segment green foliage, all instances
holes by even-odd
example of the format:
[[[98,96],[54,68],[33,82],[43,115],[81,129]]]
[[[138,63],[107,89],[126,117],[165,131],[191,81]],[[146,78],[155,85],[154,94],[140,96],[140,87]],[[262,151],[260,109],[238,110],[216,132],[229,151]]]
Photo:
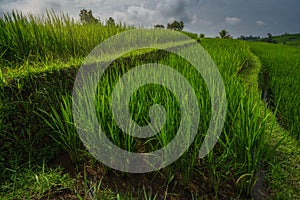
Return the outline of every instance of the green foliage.
[[[178,31],[182,31],[184,28],[184,22],[182,21],[179,22],[175,20],[171,23],[168,23],[167,26],[168,29],[177,30]]]
[[[115,22],[115,21],[112,17],[108,17],[110,18],[106,21],[106,26],[113,27],[116,25]]]
[[[269,43],[273,43],[276,44],[277,42],[277,41],[273,39],[273,35],[270,33],[266,34],[269,36],[265,38],[261,38],[260,41]]]
[[[0,161],[1,183],[5,184],[12,175],[12,171],[8,169],[21,168],[35,166],[39,166],[44,160],[47,164],[51,159],[54,159],[57,153],[63,150],[49,137],[52,131],[37,114],[40,108],[50,113],[50,107],[51,103],[56,106],[60,104],[56,100],[56,96],[66,94],[66,91],[70,91],[72,87],[74,78],[76,74],[76,67],[72,68],[68,68],[60,63],[60,70],[50,69],[43,65],[43,72],[39,71],[40,72],[15,73],[13,77],[6,77],[8,81],[4,86],[0,94],[1,99],[0,106],[1,115],[0,116],[0,122],[2,121],[3,126],[0,126],[0,159],[6,162]]]
[[[273,36],[272,39],[277,43],[289,45],[297,47],[300,47],[300,34],[289,34],[288,33],[278,36]]]
[[[255,88],[247,88],[238,75],[241,68],[243,68],[244,63],[250,62],[251,56],[248,45],[242,41],[234,40],[225,40],[203,39],[201,43],[209,53],[217,64],[225,82],[228,106],[227,109],[227,116],[224,129],[219,142],[221,146],[213,149],[218,152],[218,148],[222,149],[223,154],[219,157],[208,157],[209,166],[214,166],[216,171],[212,170],[211,179],[216,181],[222,179],[222,173],[216,172],[221,170],[226,166],[224,170],[230,171],[234,171],[234,177],[237,188],[245,194],[249,195],[256,180],[257,173],[273,155],[274,150],[268,146],[269,139],[266,133],[272,129],[266,126],[269,117],[266,113],[262,111],[262,104]],[[217,165],[215,162],[219,162]]]
[[[156,28],[165,28],[164,25],[160,24],[157,24],[153,27]]]
[[[47,11],[44,16],[36,16],[29,14],[25,16],[18,12],[14,11],[11,14],[5,13],[3,18],[0,18],[0,60],[1,68],[6,66],[15,68],[26,63],[51,63],[55,61],[61,61],[66,62],[73,58],[84,57],[101,42],[111,36],[127,29],[120,26],[111,27],[103,26],[100,24],[91,23],[86,26],[76,22],[66,14],[57,15],[52,11]]]
[[[61,168],[53,169],[45,166],[44,162],[43,165],[39,167],[35,168],[21,169],[11,169],[12,173],[13,172],[10,178],[12,182],[6,181],[1,185],[0,189],[0,193],[1,199],[34,199],[49,198],[57,193],[62,192],[70,191],[72,188],[73,181],[69,174],[63,174],[63,170]]]
[[[210,117],[210,99],[204,83],[200,75],[192,70],[191,66],[178,56],[172,55],[154,54],[149,51],[149,56],[141,55],[115,63],[110,71],[102,81],[99,93],[99,103],[96,107],[100,122],[111,139],[116,145],[131,151],[151,151],[165,145],[173,138],[180,121],[177,119],[180,115],[176,105],[176,101],[169,92],[162,88],[155,86],[144,87],[134,94],[131,103],[132,116],[142,124],[148,121],[148,106],[158,103],[163,104],[169,112],[166,129],[154,138],[143,141],[120,132],[111,116],[108,97],[112,90],[113,81],[132,66],[142,62],[159,62],[175,68],[187,78],[195,89],[201,105],[201,126],[197,137],[191,149],[182,156],[175,164],[166,168],[164,173],[171,174],[180,170],[187,184],[197,169],[204,167],[212,170],[210,176],[210,183],[217,195],[219,185],[237,179],[246,174],[250,174],[247,179],[238,181],[237,187],[247,194],[254,184],[255,174],[265,163],[268,153],[265,137],[266,137],[264,126],[266,116],[261,114],[256,102],[259,102],[254,95],[246,90],[236,76],[242,64],[248,59],[249,50],[241,41],[232,41],[204,39],[203,44],[217,64],[224,79],[228,96],[228,115],[222,136],[219,143],[209,157],[203,159],[203,165],[197,165],[198,150],[202,142]],[[72,119],[72,114],[70,108],[71,103],[69,97],[62,97],[61,103],[57,103],[56,95],[48,96],[40,96],[39,102],[50,102],[41,104],[34,109],[34,113],[40,113],[37,108],[45,110],[44,120],[35,115],[30,118],[24,118],[16,125],[21,126],[37,120],[41,127],[51,126],[49,128],[38,128],[45,135],[51,134],[62,150],[68,151],[75,162],[78,158],[79,142]],[[26,92],[39,94],[39,90],[43,88],[51,94],[54,89],[56,94],[70,94],[72,84],[75,74],[70,74],[68,79],[66,75],[50,78],[55,81],[62,80],[67,81],[67,83],[60,82],[55,89],[50,82],[49,71],[45,78],[45,73],[31,75],[35,79],[30,79],[25,75],[22,85],[26,85]],[[18,110],[14,110],[11,116],[18,115]],[[24,95],[23,101],[32,97]],[[228,171],[235,171],[236,173],[228,175]],[[66,73],[71,72],[61,69],[59,71]],[[27,84],[29,79],[34,88]],[[33,112],[28,109],[28,114]],[[158,60],[157,55],[161,56]]]
[[[278,106],[278,119],[281,124],[289,130],[296,138],[300,138],[300,92],[300,81],[299,77],[300,67],[300,49],[298,48],[281,45],[277,45],[258,43],[251,43],[251,48],[254,53],[259,57],[263,65],[262,70],[260,77],[261,87],[264,92],[264,97],[267,102],[272,106]]]
[[[260,40],[260,36],[251,36],[253,35],[247,36],[242,35],[237,39],[241,40],[252,41],[256,41]]]
[[[1,60],[0,86],[1,92],[0,115],[0,148],[1,194],[23,198],[48,198],[53,190],[62,190],[69,187],[69,179],[44,167],[36,171],[29,167],[29,172],[23,173],[24,166],[41,165],[43,158],[47,162],[62,150],[67,151],[75,163],[84,162],[79,155],[81,145],[73,122],[70,97],[75,77],[82,58],[100,42],[110,36],[126,29],[125,27],[111,26],[103,26],[98,23],[79,24],[65,15],[58,16],[48,11],[45,17],[24,16],[14,11],[11,15],[6,14],[0,21]],[[114,62],[99,83],[102,86],[97,88],[96,104],[94,106],[99,120],[111,141],[120,147],[135,152],[152,151],[165,145],[173,138],[180,123],[180,111],[177,100],[169,90],[157,85],[148,85],[137,90],[131,99],[129,108],[133,119],[140,124],[147,124],[149,120],[148,109],[156,103],[162,104],[168,112],[165,128],[155,137],[144,139],[134,138],[122,132],[117,126],[112,117],[109,97],[118,78],[127,71],[138,64],[155,62],[167,65],[179,71],[193,86],[201,108],[200,126],[195,140],[190,148],[178,161],[159,172],[163,176],[171,177],[178,173],[183,176],[182,180],[187,186],[193,176],[205,177],[211,191],[215,192],[215,197],[221,196],[220,188],[234,185],[235,189],[248,197],[257,178],[257,172],[266,166],[274,150],[268,145],[268,137],[272,127],[266,126],[270,116],[262,109],[260,98],[256,90],[247,88],[239,75],[246,67],[251,67],[251,55],[248,44],[238,40],[221,40],[203,38],[201,42],[217,65],[225,84],[228,102],[226,121],[220,139],[212,152],[205,159],[198,160],[198,151],[206,132],[210,120],[211,104],[209,94],[202,77],[181,57],[161,51],[145,51],[133,52],[130,58],[125,56]],[[280,57],[269,62],[269,53],[262,53],[266,45],[254,50],[261,58],[264,65],[270,72],[275,70],[271,77],[279,77],[269,82],[274,94],[283,93],[279,100],[286,98],[287,103],[278,108],[280,113],[291,105],[297,105],[298,95],[293,91],[298,91],[298,86],[290,83],[298,81],[291,74],[297,75],[297,66],[299,58],[298,50],[285,48],[280,51],[271,45],[270,54]],[[119,194],[102,192],[101,182],[93,182],[84,193],[84,199],[91,190],[97,192],[100,198],[120,198]],[[291,123],[292,127],[299,128],[297,118],[292,118]],[[197,34],[183,32],[193,38],[199,38]],[[150,198],[146,191],[141,191],[144,198]],[[289,117],[300,116],[295,110]],[[283,89],[277,85],[276,81],[284,85]],[[22,64],[22,68],[18,68],[15,63]],[[29,190],[26,197],[20,195]],[[282,70],[287,66],[289,71]],[[178,30],[183,29],[183,23]],[[82,193],[76,195],[81,198]],[[58,184],[60,181],[67,184]],[[54,140],[49,139],[50,134]],[[31,63],[38,65],[33,67]],[[61,61],[52,62],[57,59]],[[286,78],[281,77],[286,74]]]
[[[190,32],[182,31],[180,32],[195,40],[199,42],[200,42],[200,37],[199,39],[198,34]]]
[[[61,146],[61,148],[65,150],[69,155],[74,164],[78,164],[80,160],[79,153],[81,146],[81,142],[76,130],[73,119],[72,114],[72,107],[71,98],[68,96],[62,96],[60,102],[61,102],[58,111],[55,106],[51,106],[51,112],[49,113],[45,111],[41,111],[45,117],[39,114],[44,120],[47,125],[53,130],[53,134],[51,136],[55,142]]]
[[[100,20],[97,19],[93,16],[92,11],[93,10],[89,10],[89,11],[85,9],[81,9],[83,10],[80,10],[80,15],[79,13],[80,20],[83,24],[96,23],[100,23]]]
[[[224,29],[220,31],[219,34],[220,38],[224,38],[228,39],[232,38],[227,30]]]
[[[201,38],[205,38],[205,34],[203,33],[202,33],[198,36]]]

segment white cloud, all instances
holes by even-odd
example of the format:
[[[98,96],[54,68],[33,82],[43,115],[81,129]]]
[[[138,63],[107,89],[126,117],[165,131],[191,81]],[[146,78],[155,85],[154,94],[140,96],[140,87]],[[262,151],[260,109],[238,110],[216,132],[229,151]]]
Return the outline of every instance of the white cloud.
[[[236,17],[227,17],[226,16],[225,21],[227,24],[233,25],[237,24],[241,22],[241,19],[240,19]]]
[[[12,10],[18,10],[23,12],[24,13],[39,14],[43,13],[46,9],[52,9],[56,10],[61,8],[62,5],[61,4],[59,0],[47,0],[43,1],[37,0],[19,0],[15,1],[11,1],[4,5],[2,5],[3,10],[9,12]]]
[[[265,25],[265,22],[261,21],[262,20],[257,20],[256,23],[257,26],[261,26]]]
[[[140,6],[129,6],[127,10],[127,13],[131,16],[138,17],[136,18],[143,17],[152,17],[155,13],[155,11],[148,9],[145,8],[143,4]]]
[[[199,24],[204,25],[211,25],[212,23],[210,20],[199,17],[195,15],[194,14],[191,18],[190,24],[192,24],[194,26],[201,25]]]
[[[127,7],[128,8],[124,11],[114,11],[112,15],[119,21],[125,22],[131,24],[148,26],[152,26],[158,23],[163,23],[163,21],[161,21],[162,17],[159,12],[151,9],[145,8],[144,4],[139,5],[141,6],[132,5]]]
[[[195,15],[193,15],[191,20],[191,24],[196,24],[201,20]]]

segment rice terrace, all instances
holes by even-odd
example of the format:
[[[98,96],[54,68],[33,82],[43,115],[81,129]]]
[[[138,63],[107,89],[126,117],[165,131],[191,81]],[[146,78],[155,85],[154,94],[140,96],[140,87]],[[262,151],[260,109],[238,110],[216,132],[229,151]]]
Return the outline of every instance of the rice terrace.
[[[280,36],[254,37],[242,37],[235,39],[225,30],[220,31],[218,37],[210,37],[184,30],[184,21],[178,21],[145,29],[116,21],[111,17],[104,23],[92,16],[92,11],[81,9],[79,21],[64,13],[57,13],[49,9],[42,15],[24,14],[20,11],[6,12],[0,19],[0,124],[0,199],[157,199],[294,199],[300,199],[300,35],[287,33]],[[157,164],[150,161],[148,168],[154,170],[144,170],[141,160],[132,160],[112,150],[113,145],[130,155],[151,155],[164,147],[173,144],[171,148],[154,158],[162,163]],[[116,90],[122,91],[139,83],[138,77],[146,83],[127,94],[117,95]],[[182,131],[187,137],[173,143],[184,123],[187,130]],[[169,83],[170,87],[149,81],[159,77]],[[204,65],[199,72],[194,66],[198,59]],[[134,76],[136,66],[142,66],[143,71]],[[102,73],[100,79],[92,77],[99,69]],[[124,105],[117,115],[115,104]],[[145,137],[146,131],[149,126],[149,133],[157,129],[156,133]],[[104,142],[104,137],[111,141],[99,146],[98,140]],[[107,45],[105,49],[94,50],[100,44]],[[88,69],[87,76],[81,77],[82,69]],[[206,133],[213,127],[212,134],[217,134],[220,126],[218,137]],[[97,79],[95,85],[81,85]],[[102,128],[104,136],[92,130]],[[189,107],[194,97],[197,107]],[[199,156],[202,146],[207,154]],[[164,115],[163,124],[153,124],[159,121]],[[210,82],[220,76],[221,82]],[[99,157],[109,159],[105,164]],[[215,66],[215,72],[209,71],[211,66]],[[123,54],[122,47],[130,49]],[[165,71],[156,71],[168,65]],[[155,45],[140,47],[151,42]],[[214,138],[217,143],[209,147]],[[143,130],[135,135],[133,130]],[[134,35],[139,29],[143,34]],[[194,48],[203,49],[200,54]],[[182,83],[188,83],[190,87],[185,87]],[[81,84],[78,91],[75,86]],[[184,151],[179,151],[181,147],[185,147]],[[127,127],[120,126],[126,122]]]

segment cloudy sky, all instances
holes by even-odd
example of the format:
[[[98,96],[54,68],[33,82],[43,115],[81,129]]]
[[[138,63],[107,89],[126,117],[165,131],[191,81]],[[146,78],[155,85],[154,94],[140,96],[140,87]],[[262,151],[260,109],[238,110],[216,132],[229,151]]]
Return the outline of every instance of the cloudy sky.
[[[268,32],[276,35],[286,33],[300,33],[300,0],[0,0],[0,12],[8,12],[13,9],[20,10],[25,13],[29,12],[33,14],[41,14],[47,9],[52,9],[56,11],[64,11],[74,18],[78,18],[79,11],[84,8],[93,11],[94,16],[103,20],[107,19],[111,16],[116,20],[139,26],[147,27],[151,27],[156,24],[166,24],[174,20],[183,21],[185,24],[185,30],[197,33],[203,33],[208,36],[216,36],[221,29],[226,29],[235,37],[243,35],[266,36]]]

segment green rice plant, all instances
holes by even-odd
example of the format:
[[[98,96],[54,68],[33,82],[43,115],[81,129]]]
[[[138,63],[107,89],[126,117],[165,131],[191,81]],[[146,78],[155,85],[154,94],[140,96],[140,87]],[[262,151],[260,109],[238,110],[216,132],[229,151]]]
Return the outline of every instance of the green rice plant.
[[[67,191],[72,189],[73,181],[69,174],[64,174],[61,168],[48,168],[44,162],[39,166],[26,168],[19,166],[15,167],[14,169],[10,169],[11,173],[11,178],[10,182],[4,182],[0,187],[0,195],[2,199],[33,199],[31,198],[38,199],[49,198],[54,195],[58,192],[62,192]]]
[[[300,52],[299,48],[282,45],[276,45],[261,43],[251,43],[251,49],[260,59],[262,63],[262,71],[260,77],[260,84],[263,91],[263,98],[273,109],[278,105],[278,111],[277,115],[279,123],[288,130],[298,139],[300,138],[300,92],[300,80],[298,76],[300,69]]]
[[[238,184],[242,191],[249,195],[255,182],[256,175],[257,171],[265,165],[270,155],[266,133],[265,123],[267,119],[266,113],[261,113],[260,101],[255,94],[255,91],[248,92],[236,75],[242,66],[249,57],[249,50],[244,43],[237,42],[235,46],[230,44],[225,41],[218,41],[215,43],[208,40],[208,44],[203,41],[204,46],[209,44],[210,51],[216,48],[218,53],[212,55],[216,62],[218,63],[226,85],[229,105],[227,110],[228,116],[223,133],[226,141],[220,141],[220,145],[216,146],[216,152],[204,159],[211,173],[210,182],[216,193],[218,192],[218,187],[227,172],[220,169],[223,165],[227,165],[229,170],[236,171],[232,178],[238,180]],[[159,61],[172,67],[184,74],[194,87],[198,89],[196,93],[201,106],[201,128],[190,151],[184,154],[181,159],[166,170],[176,171],[180,170],[185,173],[185,178],[191,177],[196,165],[198,151],[210,118],[209,112],[210,106],[208,94],[201,79],[187,64],[183,62],[178,57],[170,55]],[[145,111],[140,111],[148,107],[133,100],[135,110],[131,111],[138,113],[145,113]],[[163,134],[158,136],[158,139],[164,147],[172,137],[166,139]],[[142,89],[137,99],[141,99],[144,104],[148,101],[142,98],[149,95]],[[163,99],[167,98],[160,95],[156,96],[150,95],[152,99]],[[167,119],[175,123],[175,128],[177,120],[173,116]],[[238,179],[241,177],[246,177],[246,180]],[[176,133],[176,128],[171,131]],[[176,109],[170,109],[176,113]],[[151,145],[150,150],[155,147]],[[252,176],[243,176],[249,174]],[[156,88],[155,91],[160,91]],[[227,163],[229,159],[231,162]]]
[[[61,96],[60,108],[59,110],[53,106],[51,106],[51,112],[49,113],[45,111],[41,110],[39,111],[46,116],[42,116],[39,112],[38,115],[42,117],[44,121],[53,131],[51,136],[55,142],[61,146],[61,148],[65,150],[69,155],[74,164],[78,164],[80,160],[80,156],[81,142],[79,137],[76,131],[76,126],[75,128],[72,115],[71,96]]]
[[[243,65],[249,57],[249,49],[244,43],[238,42],[234,46],[224,41],[219,41],[215,42],[208,40],[202,43],[209,48],[214,53],[213,48],[217,48],[218,54],[212,54],[216,62],[220,64],[220,70],[225,81],[229,104],[227,112],[228,114],[222,137],[215,149],[204,161],[206,167],[210,169],[210,184],[214,191],[218,194],[219,186],[224,179],[228,181],[232,179],[236,180],[238,188],[244,193],[249,195],[255,183],[256,177],[256,173],[264,166],[271,155],[271,151],[268,145],[265,123],[268,117],[265,113],[261,113],[260,100],[253,90],[249,92],[237,75]],[[113,66],[117,69],[120,68],[124,70],[112,70],[103,79],[101,83],[101,87],[98,87],[98,103],[96,103],[96,108],[100,122],[109,135],[111,140],[117,145],[129,151],[144,152],[152,151],[168,144],[173,138],[179,124],[179,111],[176,107],[176,100],[172,99],[172,95],[164,92],[164,89],[153,86],[139,88],[139,90],[132,96],[130,107],[131,113],[136,122],[142,124],[147,124],[149,120],[148,111],[150,106],[157,103],[162,104],[169,114],[166,123],[167,128],[155,137],[144,141],[140,141],[125,134],[120,131],[114,121],[111,113],[110,100],[110,96],[114,87],[114,83],[120,76],[119,72],[125,73],[127,64],[122,62],[121,66]],[[195,169],[202,166],[197,166],[197,162],[198,150],[205,134],[210,118],[210,104],[208,92],[200,75],[196,72],[185,62],[174,55],[168,55],[157,62],[173,67],[186,77],[194,88],[196,88],[196,94],[201,107],[201,119],[198,134],[190,150],[183,155],[175,164],[166,168],[166,174],[171,174],[176,171],[182,171],[187,184]],[[227,169],[236,172],[226,179],[228,173]]]
[[[261,112],[260,100],[259,100],[254,90],[247,94],[245,93],[250,91],[243,90],[240,86],[235,89],[231,90],[232,94],[229,100],[229,110],[234,110],[234,112],[228,112],[228,118],[225,129],[223,143],[229,151],[228,153],[229,159],[234,160],[232,164],[237,171],[236,176],[241,176],[236,180],[237,185],[246,195],[250,195],[251,192],[256,180],[256,175],[265,165],[272,155],[270,147],[268,145],[268,136],[266,133],[266,122],[269,116]],[[240,100],[238,102],[234,102],[235,97]]]
[[[244,43],[239,41],[205,40],[202,41],[203,46],[209,51],[219,68],[226,86],[227,101],[228,105],[227,110],[227,116],[224,128],[219,143],[214,149],[214,154],[207,157],[208,168],[212,168],[211,177],[212,183],[228,179],[234,179],[237,187],[242,193],[249,196],[255,183],[257,174],[267,163],[273,155],[276,145],[273,149],[268,145],[269,141],[268,133],[273,129],[265,126],[270,117],[262,109],[259,97],[255,89],[247,89],[239,76],[240,71],[247,67],[251,67],[249,47]],[[236,173],[230,175],[232,170]],[[217,183],[212,185],[217,188]],[[244,65],[248,62],[250,65]],[[235,48],[235,50],[230,48]]]
[[[95,97],[95,103],[88,108],[97,111],[98,122],[102,126],[110,140],[119,147],[132,152],[150,152],[158,149],[168,144],[174,137],[180,124],[180,109],[178,101],[168,89],[154,84],[150,84],[140,88],[131,97],[129,107],[131,118],[140,125],[148,125],[150,120],[149,110],[152,105],[161,104],[167,112],[166,123],[160,133],[151,138],[143,139],[133,137],[123,132],[117,125],[112,114],[110,97],[118,79],[130,69],[137,65],[152,62],[168,65],[182,74],[190,83],[195,90],[200,109],[200,120],[197,135],[189,150],[182,155],[175,163],[161,171],[169,178],[176,173],[183,175],[184,184],[188,185],[194,174],[201,173],[208,177],[209,189],[215,193],[216,198],[221,198],[219,192],[222,186],[233,181],[242,193],[249,195],[255,182],[257,172],[264,166],[271,155],[271,151],[268,145],[266,121],[269,117],[261,110],[260,101],[254,91],[249,91],[243,84],[238,75],[249,64],[250,51],[247,43],[233,40],[211,39],[202,39],[201,43],[211,56],[217,65],[224,81],[226,89],[228,102],[227,117],[219,142],[208,156],[200,160],[197,155],[210,121],[211,104],[208,91],[202,78],[192,66],[180,57],[172,54],[165,54],[159,56],[153,52],[148,51],[141,55],[134,54],[130,59],[122,58],[112,64],[99,83]],[[126,29],[126,27],[107,28],[99,24],[83,25],[63,14],[57,15],[49,10],[43,17],[25,16],[17,12],[6,14],[4,18],[0,20],[0,48],[3,53],[0,63],[12,63],[21,65],[25,63],[28,67],[32,63],[47,63],[43,65],[37,65],[40,71],[32,70],[33,76],[41,76],[40,81],[34,82],[34,88],[42,87],[46,90],[52,91],[42,72],[50,74],[51,70],[46,69],[54,60],[58,59],[63,63],[75,58],[81,59],[85,56],[99,43],[110,36]],[[61,148],[68,152],[73,162],[77,164],[80,160],[81,143],[75,128],[72,113],[70,91],[64,92],[71,88],[68,81],[68,86],[64,85],[63,79],[68,79],[60,75],[59,85],[63,85],[54,93],[64,94],[59,100],[59,107],[53,103],[49,112],[45,105],[41,105],[38,115],[52,130],[51,135]],[[16,87],[22,89],[28,82],[28,78],[19,82]],[[26,113],[30,114],[30,101],[24,103]],[[100,191],[101,182],[91,187],[95,190]],[[32,119],[27,115],[19,119],[24,121]],[[42,188],[48,182],[40,182]],[[49,97],[50,102],[54,100]],[[145,40],[149,37],[145,35]]]
[[[67,61],[72,58],[84,57],[95,47],[101,42],[111,36],[127,29],[126,27],[121,26],[107,27],[100,24],[93,24],[83,25],[63,13],[57,14],[53,10],[49,10],[42,16],[35,16],[31,14],[25,15],[17,11],[13,11],[10,13],[4,13],[2,18],[0,18],[0,51],[3,52],[0,61],[3,64],[12,66],[15,68],[27,61],[31,63],[60,60]]]

